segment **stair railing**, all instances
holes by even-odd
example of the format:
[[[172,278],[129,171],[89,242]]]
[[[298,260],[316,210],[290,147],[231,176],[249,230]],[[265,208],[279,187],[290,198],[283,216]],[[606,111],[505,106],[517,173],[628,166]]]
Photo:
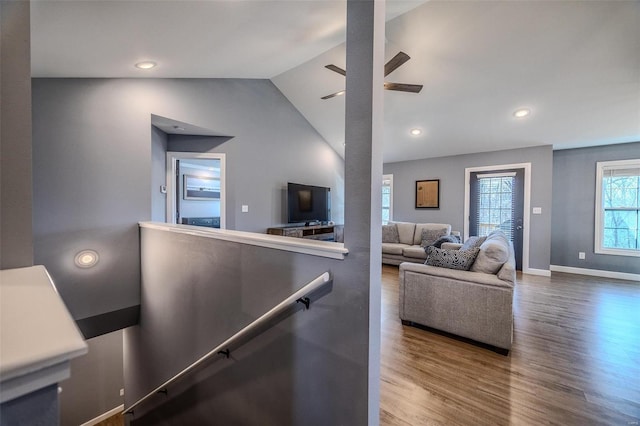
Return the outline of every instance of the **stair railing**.
[[[231,348],[237,348],[253,337],[271,327],[286,317],[283,315],[290,312],[297,306],[304,305],[305,309],[309,309],[312,294],[318,294],[322,288],[330,284],[331,278],[329,272],[325,272],[285,299],[264,314],[211,350],[187,367],[141,398],[124,410],[124,414],[133,414],[135,408],[155,395],[160,393],[166,395],[168,387],[184,378],[197,369],[214,360],[220,359],[220,355],[224,355],[226,359],[230,357]]]

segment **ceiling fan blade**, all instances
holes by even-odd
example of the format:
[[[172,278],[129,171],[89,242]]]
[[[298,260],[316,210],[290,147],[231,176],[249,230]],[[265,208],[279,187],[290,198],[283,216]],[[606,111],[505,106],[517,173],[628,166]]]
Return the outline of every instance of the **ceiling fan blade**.
[[[323,100],[329,99],[334,97],[344,95],[346,91],[345,90],[341,90],[341,91],[336,92],[332,94],[327,95],[321,98]]]
[[[410,56],[405,53],[401,51],[385,64],[384,73],[385,77],[409,60]]]
[[[344,76],[346,76],[346,70],[343,69],[335,65],[331,64],[327,65],[324,67],[326,68],[340,74]]]
[[[415,93],[419,93],[423,87],[423,85],[410,84],[398,83],[388,83],[384,82],[384,89],[389,90],[408,92]]]

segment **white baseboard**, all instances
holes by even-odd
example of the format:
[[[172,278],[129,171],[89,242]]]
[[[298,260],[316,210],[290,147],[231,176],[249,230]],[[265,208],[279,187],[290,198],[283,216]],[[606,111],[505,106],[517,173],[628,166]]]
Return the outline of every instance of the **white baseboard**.
[[[117,414],[122,412],[124,409],[124,405],[119,405],[121,406],[116,407],[105,413],[93,419],[86,422],[79,426],[93,426]]]
[[[521,271],[526,274],[533,275],[549,277],[551,276],[551,272],[550,270],[546,270],[531,268],[526,268],[528,269]]]
[[[640,274],[636,274],[619,272],[602,270],[598,270],[581,268],[562,266],[556,265],[551,265],[551,271],[592,276],[625,280],[636,281],[640,281]]]

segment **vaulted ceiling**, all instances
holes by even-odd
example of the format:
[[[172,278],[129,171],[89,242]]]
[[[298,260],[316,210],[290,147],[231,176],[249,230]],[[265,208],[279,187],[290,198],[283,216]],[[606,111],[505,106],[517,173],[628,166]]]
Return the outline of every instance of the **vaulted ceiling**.
[[[415,1],[387,0],[386,58],[404,50],[412,58],[388,76],[386,81],[425,85],[419,94],[385,91],[384,162],[552,144],[556,149],[640,141],[640,1]],[[112,77],[265,78],[270,79],[338,153],[344,153],[344,96],[324,100],[320,97],[344,89],[344,77],[323,67],[331,63],[345,69],[345,2],[328,0],[258,1],[75,1],[37,0],[32,2],[32,76],[37,77]],[[154,60],[159,66],[143,72],[132,65],[143,60]],[[518,119],[512,113],[523,106],[531,111],[529,117]],[[423,131],[418,137],[409,134],[414,127]]]

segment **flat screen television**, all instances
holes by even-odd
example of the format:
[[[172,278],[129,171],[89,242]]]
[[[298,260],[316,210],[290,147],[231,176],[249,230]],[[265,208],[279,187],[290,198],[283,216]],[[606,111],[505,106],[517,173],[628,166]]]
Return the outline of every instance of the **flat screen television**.
[[[294,183],[289,182],[287,190],[288,223],[300,223],[304,222],[307,226],[312,223],[317,222],[328,222],[330,219],[330,201],[331,197],[330,188]]]

